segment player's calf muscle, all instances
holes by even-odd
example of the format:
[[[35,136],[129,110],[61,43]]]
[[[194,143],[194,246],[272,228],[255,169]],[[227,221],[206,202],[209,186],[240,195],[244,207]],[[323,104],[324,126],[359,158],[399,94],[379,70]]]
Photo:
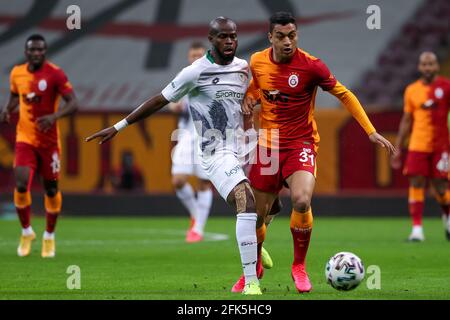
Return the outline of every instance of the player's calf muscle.
[[[252,212],[256,212],[255,199],[251,188],[247,182],[241,182],[233,189],[228,200],[229,203],[233,205],[236,209],[237,214],[241,213]]]

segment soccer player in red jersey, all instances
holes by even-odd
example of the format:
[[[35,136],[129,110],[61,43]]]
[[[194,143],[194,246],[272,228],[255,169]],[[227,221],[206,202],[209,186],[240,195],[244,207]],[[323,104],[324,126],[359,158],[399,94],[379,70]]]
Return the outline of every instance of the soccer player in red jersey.
[[[284,184],[290,188],[290,195],[293,206],[290,225],[294,246],[294,259],[292,267],[292,277],[299,292],[309,292],[312,287],[305,269],[305,260],[311,236],[313,217],[310,203],[315,183],[316,171],[316,159],[319,137],[314,116],[314,101],[318,86],[336,96],[345,106],[366,132],[370,141],[386,148],[391,154],[395,150],[392,144],[376,131],[356,97],[345,87],[337,81],[323,62],[297,47],[298,32],[295,19],[290,13],[277,12],[270,19],[270,30],[268,36],[272,47],[252,55],[250,65],[253,78],[243,103],[242,110],[245,115],[251,114],[258,101],[261,105],[260,120],[260,128],[267,131],[259,136],[256,162],[250,169],[249,178],[254,191],[258,216],[257,224],[258,264],[260,264],[260,249],[264,240],[266,229],[264,219],[270,211]],[[242,290],[243,282],[240,278],[231,291],[238,292]]]
[[[396,142],[397,152],[392,158],[391,163],[394,169],[399,169],[401,165],[401,149],[410,134],[407,157],[403,173],[408,176],[410,185],[408,198],[410,215],[412,219],[413,227],[408,240],[413,241],[421,241],[425,240],[422,224],[426,183],[428,179],[435,190],[435,196],[442,209],[442,213],[447,240],[450,240],[450,221],[449,214],[450,192],[448,188],[449,158],[449,140],[447,119],[450,108],[450,80],[438,75],[439,65],[436,55],[431,52],[424,52],[420,55],[418,67],[421,77],[406,88],[404,95],[404,112],[402,117]]]
[[[55,257],[55,237],[54,233],[58,215],[61,211],[62,197],[58,187],[58,182],[60,167],[60,151],[59,130],[56,122],[59,118],[73,114],[77,109],[78,104],[71,85],[62,69],[46,60],[45,56],[47,47],[44,37],[36,34],[29,37],[25,44],[25,54],[27,62],[13,68],[10,75],[10,95],[6,106],[0,114],[0,122],[9,122],[9,115],[19,105],[19,120],[17,126],[14,169],[15,173],[16,187],[14,191],[14,201],[22,228],[22,233],[17,253],[20,257],[29,255],[31,250],[31,243],[35,238],[35,234],[31,226],[30,218],[31,198],[30,187],[33,176],[36,171],[42,176],[45,193],[46,227],[43,238],[41,255],[45,258]],[[60,95],[66,103],[62,107],[58,108]]]

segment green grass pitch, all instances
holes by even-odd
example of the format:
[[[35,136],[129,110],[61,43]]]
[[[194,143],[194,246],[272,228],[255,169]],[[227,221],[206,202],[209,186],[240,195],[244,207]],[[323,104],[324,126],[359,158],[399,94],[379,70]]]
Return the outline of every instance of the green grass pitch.
[[[56,259],[45,260],[40,257],[41,237],[45,221],[41,218],[33,219],[33,226],[38,236],[33,245],[32,255],[21,259],[15,255],[20,229],[17,221],[0,220],[0,299],[197,299],[201,300],[214,299],[299,299],[450,299],[450,242],[445,240],[441,219],[425,219],[424,224],[426,239],[425,243],[409,243],[405,241],[410,229],[409,218],[328,218],[316,217],[309,251],[307,268],[314,290],[308,294],[298,294],[290,277],[290,269],[292,258],[292,242],[287,217],[277,217],[268,230],[265,246],[274,259],[274,267],[266,272],[261,282],[264,293],[261,297],[244,297],[230,292],[230,288],[241,273],[239,256],[235,238],[235,219],[211,217],[207,225],[207,241],[194,244],[184,244],[184,237],[188,222],[188,218],[76,218],[63,216],[58,223]],[[360,256],[366,267],[377,264],[381,270],[381,289],[368,289],[365,280],[355,291],[339,292],[326,284],[324,273],[325,264],[329,257],[340,251],[350,251]],[[81,271],[81,289],[69,290],[66,284],[68,277],[67,268],[72,265],[79,266]],[[225,234],[229,239],[223,240]]]

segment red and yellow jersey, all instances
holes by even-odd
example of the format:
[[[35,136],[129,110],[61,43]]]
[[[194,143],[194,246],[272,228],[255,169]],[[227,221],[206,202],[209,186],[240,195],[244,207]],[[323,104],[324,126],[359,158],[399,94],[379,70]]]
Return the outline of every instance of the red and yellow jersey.
[[[413,120],[412,130],[408,149],[412,151],[426,152],[443,151],[449,149],[449,139],[447,119],[450,108],[450,80],[443,77],[437,77],[432,83],[426,84],[420,79],[411,84],[406,88],[404,96],[404,113],[411,113]]]
[[[320,140],[314,116],[315,95],[319,86],[326,91],[333,89],[337,82],[327,67],[322,61],[299,49],[289,64],[277,64],[272,57],[272,47],[252,55],[250,65],[253,77],[248,93],[261,100],[260,129],[267,129],[268,135],[260,133],[259,144],[266,147],[285,149],[294,149],[300,147],[304,142],[317,144]]]
[[[17,125],[16,142],[22,142],[27,143],[36,147],[45,147],[59,145],[59,131],[56,122],[53,127],[44,133],[39,130],[37,126],[36,119],[42,116],[48,115],[56,112],[59,105],[59,97],[70,94],[73,90],[71,85],[62,69],[51,63],[45,62],[41,68],[34,72],[30,72],[27,67],[27,63],[15,66],[12,70],[10,76],[10,89],[12,93],[19,95],[20,100],[19,115],[19,120]]]

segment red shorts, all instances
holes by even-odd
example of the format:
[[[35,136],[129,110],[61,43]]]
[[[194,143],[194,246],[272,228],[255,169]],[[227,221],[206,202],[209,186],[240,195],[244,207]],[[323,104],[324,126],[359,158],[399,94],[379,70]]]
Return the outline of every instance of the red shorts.
[[[296,171],[308,171],[316,177],[316,152],[313,144],[306,144],[296,149],[275,150],[266,148],[258,145],[257,152],[256,163],[251,165],[249,173],[249,179],[252,187],[258,190],[269,193],[278,193],[286,184],[285,180]]]
[[[426,152],[408,151],[406,162],[403,173],[408,176],[422,176],[430,178],[448,179],[449,163],[449,155],[448,151],[432,152]]]
[[[30,167],[33,171],[37,172],[42,176],[44,180],[56,180],[59,178],[60,166],[60,151],[58,147],[42,148],[35,147],[29,144],[21,142],[17,142],[15,146],[15,158],[14,167],[23,166]]]

